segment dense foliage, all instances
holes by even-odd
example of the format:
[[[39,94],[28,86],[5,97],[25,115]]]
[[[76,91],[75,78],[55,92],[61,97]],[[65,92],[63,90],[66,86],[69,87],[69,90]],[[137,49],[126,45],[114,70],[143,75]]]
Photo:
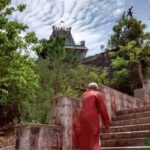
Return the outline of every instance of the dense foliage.
[[[112,85],[116,88],[124,92],[128,92],[129,94],[133,94],[132,92],[137,88],[145,87],[144,86],[144,79],[150,77],[149,73],[150,67],[150,33],[146,32],[143,31],[146,27],[146,25],[136,19],[137,18],[131,17],[127,17],[123,15],[119,20],[115,26],[113,28],[113,34],[110,38],[108,45],[110,48],[115,49],[115,51],[111,51],[110,54],[112,61],[111,65],[113,69],[113,76]]]
[[[37,38],[36,38],[34,33],[28,33],[27,36],[23,37],[21,36],[21,32],[26,30],[27,26],[23,24],[16,21],[10,21],[7,16],[11,15],[14,11],[22,11],[25,7],[25,5],[20,5],[16,8],[12,7],[9,5],[11,1],[9,0],[5,0],[0,2],[0,106],[1,110],[0,119],[1,124],[3,124],[7,123],[11,121],[16,117],[19,119],[21,117],[23,118],[28,115],[31,110],[29,110],[25,109],[28,104],[33,102],[36,96],[36,92],[39,87],[39,79],[37,74],[36,76],[34,69],[33,69],[35,65],[34,60],[30,59],[27,55],[22,55],[21,53],[22,49],[27,49],[29,45],[33,44],[33,43],[37,42]]]

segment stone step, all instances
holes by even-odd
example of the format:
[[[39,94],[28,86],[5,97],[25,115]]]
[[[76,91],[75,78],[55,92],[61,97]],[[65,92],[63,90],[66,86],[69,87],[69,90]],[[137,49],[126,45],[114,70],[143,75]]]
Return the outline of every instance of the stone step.
[[[142,131],[146,130],[150,130],[150,123],[146,123],[148,124],[142,124],[132,125],[118,126],[110,126],[109,131],[106,132],[108,133],[120,132],[135,131],[141,131],[142,129]],[[101,132],[103,132],[103,129],[101,129]]]
[[[130,146],[128,147],[102,147],[101,150],[150,150],[150,146]]]
[[[150,111],[150,106],[145,106],[143,107],[137,108],[124,110],[122,111],[118,111],[117,110],[116,115],[123,115],[127,114],[136,113],[148,111]]]
[[[139,124],[143,124],[150,123],[150,117],[145,117],[143,118],[139,118],[135,119],[137,118],[133,119],[125,120],[113,121],[111,122],[111,126],[119,126],[130,125]]]
[[[148,130],[144,131],[139,131],[125,132],[111,133],[109,133],[101,134],[101,140],[105,140],[118,139],[126,139],[137,138],[141,138],[145,137],[149,138],[150,136],[150,130],[146,131]]]
[[[146,111],[144,112],[134,113],[122,115],[113,116],[112,119],[112,121],[125,120],[130,119],[141,118],[146,117],[150,117],[150,111]]]
[[[131,139],[115,139],[111,140],[113,139],[109,140],[102,140],[101,143],[102,147],[116,147],[131,146],[145,146],[145,141],[148,139],[146,138],[135,138]]]

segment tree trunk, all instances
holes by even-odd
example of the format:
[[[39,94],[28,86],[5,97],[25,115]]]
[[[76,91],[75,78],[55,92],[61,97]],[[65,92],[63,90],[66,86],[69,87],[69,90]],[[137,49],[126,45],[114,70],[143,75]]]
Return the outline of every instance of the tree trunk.
[[[142,70],[141,62],[137,60],[135,63],[136,71],[137,69],[137,74],[139,81],[141,87],[144,88],[144,80]]]

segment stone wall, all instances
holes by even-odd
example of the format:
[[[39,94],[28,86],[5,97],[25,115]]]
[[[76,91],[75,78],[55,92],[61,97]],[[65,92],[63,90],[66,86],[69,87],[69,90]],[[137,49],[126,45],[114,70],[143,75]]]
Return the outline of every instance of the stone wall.
[[[25,124],[16,127],[16,131],[15,136],[16,134],[15,141],[15,150],[62,150],[62,131],[60,127],[56,126],[43,125],[31,124]]]

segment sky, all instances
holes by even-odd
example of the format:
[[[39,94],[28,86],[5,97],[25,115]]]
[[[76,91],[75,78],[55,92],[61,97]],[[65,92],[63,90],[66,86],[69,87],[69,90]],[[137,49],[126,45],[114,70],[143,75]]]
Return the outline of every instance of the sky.
[[[10,19],[15,19],[19,21],[28,25],[29,27],[28,31],[35,31],[36,35],[41,39],[44,38],[48,39],[52,32],[52,26],[59,26],[61,21],[65,21],[64,22],[65,27],[72,27],[72,34],[76,43],[79,44],[81,40],[86,40],[86,46],[89,50],[87,56],[94,55],[103,51],[100,47],[100,45],[106,45],[109,38],[112,33],[112,28],[115,24],[119,17],[123,12],[128,10],[132,4],[133,8],[133,15],[143,22],[147,24],[147,28],[146,31],[150,31],[150,0],[12,0],[12,6],[16,6],[23,3],[26,4],[26,8],[23,13],[16,12],[12,15]]]

